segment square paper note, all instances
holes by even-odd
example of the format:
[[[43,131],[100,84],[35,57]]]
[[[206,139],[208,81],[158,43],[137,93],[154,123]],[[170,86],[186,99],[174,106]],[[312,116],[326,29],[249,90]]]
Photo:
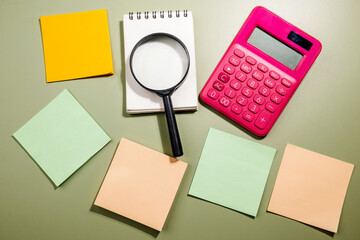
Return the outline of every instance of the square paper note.
[[[113,74],[113,68],[110,39],[107,13],[107,9],[99,10],[75,13],[57,15],[45,16],[40,17],[43,44],[44,52],[46,75],[47,82],[51,82],[89,77]]]
[[[180,161],[148,148],[123,138],[120,142],[117,149],[112,162],[104,180],[94,204],[98,206],[116,213],[160,231],[161,231],[187,166],[185,162]]]
[[[56,186],[60,185],[110,141],[110,139],[107,135],[70,93],[67,89],[61,93],[22,127],[18,131],[13,134],[14,137],[37,163],[54,183]]]
[[[189,193],[191,195],[255,217],[257,213],[270,169],[276,150],[266,146],[214,129],[210,129],[192,182]]]
[[[354,165],[332,158],[292,145],[288,144],[285,150],[268,208],[268,211],[320,228],[333,232],[337,232],[341,212],[348,185],[350,180]]]

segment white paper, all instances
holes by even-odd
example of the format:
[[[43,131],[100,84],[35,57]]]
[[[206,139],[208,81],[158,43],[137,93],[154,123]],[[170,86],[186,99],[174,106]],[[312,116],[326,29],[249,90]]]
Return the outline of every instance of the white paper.
[[[131,73],[129,61],[131,52],[136,43],[145,36],[153,33],[160,32],[172,34],[181,40],[186,46],[190,55],[190,66],[188,74],[183,83],[174,93],[172,96],[172,101],[174,110],[197,110],[198,103],[197,98],[196,68],[195,61],[194,35],[192,14],[189,10],[186,17],[184,17],[184,12],[180,10],[179,17],[176,16],[175,11],[172,11],[172,17],[168,18],[168,12],[165,10],[163,19],[160,15],[160,11],[156,13],[156,18],[153,18],[153,13],[151,12],[146,20],[144,12],[140,14],[140,19],[136,18],[138,14],[134,13],[132,21],[127,13],[123,18],[124,24],[125,69],[126,81],[126,104],[128,113],[139,113],[164,111],[162,98],[155,94],[143,88],[136,82]]]

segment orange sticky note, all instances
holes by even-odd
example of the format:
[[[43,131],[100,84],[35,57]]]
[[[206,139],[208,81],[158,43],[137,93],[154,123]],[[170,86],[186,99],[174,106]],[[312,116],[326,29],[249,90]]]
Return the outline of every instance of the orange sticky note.
[[[160,231],[162,230],[164,224],[186,169],[187,163],[180,161],[158,152],[123,138],[122,138],[117,149],[112,162],[101,187],[94,204],[98,206],[116,213]]]
[[[289,144],[286,147],[273,191],[268,208],[268,211],[317,227],[332,232],[337,232],[342,208],[354,165]]]
[[[107,9],[90,11],[75,13],[46,16],[41,16],[40,18],[43,44],[45,64],[46,76],[47,82],[51,82],[74,79],[113,74],[113,68],[110,39],[108,22]]]

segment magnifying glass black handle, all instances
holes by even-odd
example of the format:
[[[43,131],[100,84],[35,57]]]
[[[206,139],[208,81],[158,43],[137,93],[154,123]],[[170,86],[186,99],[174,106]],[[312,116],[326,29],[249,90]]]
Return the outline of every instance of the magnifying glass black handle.
[[[166,117],[168,129],[169,134],[172,148],[173,156],[176,157],[182,156],[183,154],[182,146],[179,133],[178,130],[174,112],[170,96],[169,95],[165,95],[164,97],[163,95],[163,100],[164,104]]]

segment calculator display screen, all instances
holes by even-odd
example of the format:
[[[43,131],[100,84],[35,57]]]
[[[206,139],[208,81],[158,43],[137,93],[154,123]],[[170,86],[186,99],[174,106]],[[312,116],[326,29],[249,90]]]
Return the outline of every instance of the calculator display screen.
[[[302,58],[302,54],[296,51],[275,38],[264,31],[257,27],[256,27],[248,39],[248,43],[252,45],[273,58],[293,70],[294,70]]]

